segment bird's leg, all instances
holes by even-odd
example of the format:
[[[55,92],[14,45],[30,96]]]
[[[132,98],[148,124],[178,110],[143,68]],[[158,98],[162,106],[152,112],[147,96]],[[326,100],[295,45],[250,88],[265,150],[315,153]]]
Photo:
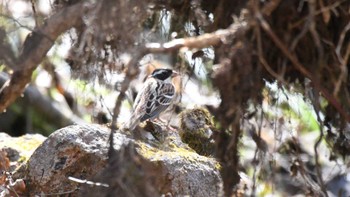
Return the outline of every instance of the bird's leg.
[[[169,124],[167,124],[166,128],[171,131],[174,132],[176,131],[176,128],[173,127]]]
[[[172,131],[172,132],[176,131],[176,128],[172,127],[170,124],[170,120],[166,122],[166,129]]]
[[[176,131],[176,129],[174,127],[170,126],[170,121],[164,120],[159,117],[155,117],[157,118],[154,118],[154,122],[155,122],[160,125],[164,126],[167,130]]]
[[[168,121],[164,120],[163,120],[159,117],[157,117],[153,120],[156,122],[160,122],[160,123],[164,124]]]

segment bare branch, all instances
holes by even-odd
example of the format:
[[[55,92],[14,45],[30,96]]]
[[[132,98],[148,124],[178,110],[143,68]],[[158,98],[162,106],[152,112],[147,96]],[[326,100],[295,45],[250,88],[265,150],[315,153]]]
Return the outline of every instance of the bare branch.
[[[285,85],[287,84],[283,77],[283,73],[281,74],[276,73],[271,67],[268,63],[264,57],[263,53],[262,44],[261,32],[259,27],[257,25],[255,28],[255,32],[257,39],[257,43],[258,55],[259,61],[263,67],[267,70],[267,72],[275,78],[280,82]]]
[[[262,9],[262,13],[265,15],[270,16],[273,11],[278,7],[281,1],[282,0],[272,0],[268,2],[266,2],[266,4]]]
[[[197,48],[195,49],[207,48],[205,47],[215,46],[225,42],[226,39],[230,36],[241,33],[245,32],[247,25],[247,24],[243,22],[240,24],[232,24],[229,28],[222,30],[218,30],[212,33],[208,33],[195,37],[193,37],[177,39],[162,44],[158,43],[150,43],[146,44],[146,47],[147,53],[162,53],[174,51],[178,50],[183,47],[186,47],[190,49]]]
[[[313,83],[314,88],[318,90],[326,99],[338,112],[344,119],[350,122],[350,115],[345,111],[344,110],[335,97],[331,94],[324,88],[321,85],[318,79],[317,79],[301,64],[296,56],[291,53],[285,45],[271,29],[270,25],[267,22],[264,18],[259,10],[256,10],[255,16],[259,22],[262,28],[276,45],[282,52],[291,62],[297,70],[307,78],[309,78]]]
[[[18,66],[19,70],[15,70],[10,80],[6,82],[0,91],[0,111],[3,111],[24,91],[25,87],[31,80],[32,73],[37,67],[43,59],[48,51],[53,45],[58,36],[69,29],[81,23],[81,19],[86,8],[83,3],[79,3],[63,10],[53,15],[47,20],[43,26],[35,28],[35,29],[32,33],[28,35],[24,43],[23,50],[19,58]]]
[[[45,115],[49,120],[54,121],[54,124],[58,127],[62,127],[74,124],[82,123],[86,122],[80,118],[72,113],[69,109],[70,108],[64,108],[56,106],[51,100],[41,94],[39,90],[34,86],[28,86],[24,92],[24,100],[28,103],[36,110],[40,113]],[[7,74],[0,72],[0,86],[4,84],[8,79],[9,77]]]
[[[315,11],[314,15],[316,16],[322,14],[324,13],[322,12],[327,12],[331,10],[334,10],[342,4],[348,1],[346,0],[342,0],[340,1],[336,1],[335,3],[328,6],[324,6],[320,9],[316,11]],[[290,28],[292,28],[292,29],[301,25],[301,23],[305,22],[308,18],[310,16],[307,16],[296,22],[291,25]]]
[[[348,44],[347,46],[348,48],[346,49],[344,57],[342,57],[341,53],[341,49],[342,49],[345,36],[348,32],[350,29],[350,21],[345,27],[341,33],[339,39],[337,46],[335,50],[337,56],[340,63],[340,70],[341,70],[339,78],[336,82],[335,87],[333,93],[334,96],[338,95],[342,83],[346,83],[346,80],[348,76],[347,61],[349,53],[348,54],[350,47]]]
[[[12,22],[15,24],[16,24],[16,26],[23,28],[29,31],[34,31],[32,27],[27,25],[22,24],[22,22],[21,22],[17,19],[12,16],[1,13],[0,12],[0,17],[4,17],[3,18]]]
[[[33,0],[31,0],[32,9],[33,13],[34,20],[35,22],[35,26],[38,27],[39,25],[38,21],[38,17],[36,9],[35,1]]]
[[[145,55],[147,54],[146,49],[142,48],[134,55],[133,59],[132,59],[128,62],[126,75],[121,85],[121,89],[117,99],[114,107],[112,120],[111,131],[109,138],[109,149],[108,151],[109,163],[112,167],[114,160],[111,158],[116,158],[112,156],[115,155],[115,151],[113,145],[114,144],[113,139],[114,132],[117,130],[117,119],[119,115],[120,111],[121,104],[124,99],[125,95],[125,93],[127,90],[132,79],[136,77],[139,72],[138,65],[139,60]]]

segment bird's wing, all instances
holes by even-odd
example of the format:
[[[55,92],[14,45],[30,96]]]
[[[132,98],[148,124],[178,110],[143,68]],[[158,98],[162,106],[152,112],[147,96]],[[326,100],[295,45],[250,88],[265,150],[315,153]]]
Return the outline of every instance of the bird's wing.
[[[141,100],[146,100],[144,99],[145,93],[146,93],[150,91],[151,88],[152,90],[152,83],[156,82],[153,80],[147,80],[140,91],[138,93],[136,97],[133,105],[133,109],[135,110],[139,105]]]
[[[151,89],[150,93],[147,98],[148,98],[145,110],[145,114],[144,115],[140,120],[141,122],[147,119],[152,118],[158,115],[163,111],[170,105],[173,98],[175,94],[175,89],[173,85],[169,83],[165,83],[161,82],[158,81],[157,86],[153,86],[152,91]]]
[[[146,104],[148,101],[149,94],[153,92],[157,85],[157,81],[151,78],[147,80],[146,81],[142,88],[137,95],[133,105],[133,110],[134,110],[131,116],[129,121],[126,123],[126,127],[132,130],[140,123],[140,119],[145,115],[146,111]]]

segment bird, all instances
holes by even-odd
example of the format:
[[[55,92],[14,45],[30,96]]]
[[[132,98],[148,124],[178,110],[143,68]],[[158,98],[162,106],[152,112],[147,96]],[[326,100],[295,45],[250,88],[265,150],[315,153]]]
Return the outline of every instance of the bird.
[[[133,111],[130,120],[126,123],[125,127],[130,130],[133,130],[139,123],[149,119],[153,119],[159,116],[159,114],[165,110],[172,102],[175,95],[175,88],[171,81],[171,79],[179,75],[177,72],[171,69],[162,68],[158,68],[153,71],[151,75],[147,77],[140,92],[137,95],[133,107]]]

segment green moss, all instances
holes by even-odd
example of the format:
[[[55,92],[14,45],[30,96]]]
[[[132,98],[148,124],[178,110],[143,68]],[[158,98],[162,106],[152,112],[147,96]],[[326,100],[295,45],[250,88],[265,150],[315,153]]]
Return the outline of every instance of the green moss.
[[[189,147],[190,147],[198,153],[198,154],[206,156],[209,156],[213,154],[215,148],[214,143],[210,141],[210,140],[206,135],[205,137],[204,131],[200,130],[199,131],[190,133],[188,132],[180,132],[180,135],[183,142],[187,143]]]
[[[204,108],[199,107],[199,108],[190,109],[183,111],[180,115],[180,129],[181,127],[180,134],[181,140],[198,153],[198,154],[206,156],[212,155],[214,151],[214,144],[211,140],[210,133],[210,129],[208,129],[212,127],[213,123],[211,114]]]
[[[28,139],[24,136],[15,138],[12,139],[2,143],[0,147],[9,147],[13,149],[18,150],[20,153],[20,157],[18,161],[16,162],[26,162],[30,157],[37,147],[42,144],[43,141],[35,138]]]
[[[201,162],[207,162],[212,161],[212,158],[201,156],[200,156],[196,153],[190,150],[181,147],[175,146],[165,151],[151,146],[139,141],[137,142],[136,142],[138,146],[138,152],[144,157],[152,161],[154,161],[168,159],[180,158],[194,163]],[[217,161],[214,166],[219,170],[220,166]]]

